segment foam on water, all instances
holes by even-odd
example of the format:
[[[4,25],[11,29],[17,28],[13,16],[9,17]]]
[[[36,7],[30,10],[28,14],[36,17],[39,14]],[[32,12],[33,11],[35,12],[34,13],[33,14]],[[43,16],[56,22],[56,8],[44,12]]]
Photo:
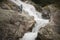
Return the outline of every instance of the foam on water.
[[[35,39],[37,36],[37,32],[35,33],[31,32],[27,32],[29,33],[26,33],[22,39],[23,40],[35,40]]]

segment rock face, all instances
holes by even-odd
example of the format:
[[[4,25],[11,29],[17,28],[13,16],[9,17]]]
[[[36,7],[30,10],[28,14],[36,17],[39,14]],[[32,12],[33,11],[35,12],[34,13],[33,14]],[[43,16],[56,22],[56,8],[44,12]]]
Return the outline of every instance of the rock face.
[[[10,9],[5,9],[1,8],[3,9],[0,8],[0,40],[19,40],[19,38],[21,38],[24,34],[25,32],[30,31],[32,30],[30,29],[32,29],[35,22],[34,17],[29,16],[29,15],[24,13],[20,13]]]
[[[50,6],[51,16],[50,23],[49,23],[44,27],[43,27],[39,30],[38,37],[37,36],[38,40],[60,40],[60,30],[59,32],[60,28],[60,7],[59,9],[57,5],[50,5],[49,8]]]

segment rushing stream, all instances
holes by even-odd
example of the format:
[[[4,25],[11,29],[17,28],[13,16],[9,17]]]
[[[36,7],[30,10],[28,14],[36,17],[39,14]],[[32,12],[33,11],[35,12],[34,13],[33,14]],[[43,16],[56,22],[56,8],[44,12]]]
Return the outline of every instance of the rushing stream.
[[[29,4],[27,4],[19,0],[9,0],[15,3],[16,5],[20,6],[22,3],[23,9],[23,10],[29,14],[30,16],[34,16],[34,19],[36,22],[35,26],[32,30],[32,32],[29,32],[25,33],[25,34],[21,40],[35,40],[35,39],[37,36],[37,34],[40,28],[45,26],[49,21],[50,20],[42,19],[41,14],[40,12],[36,11],[35,7],[33,5]]]

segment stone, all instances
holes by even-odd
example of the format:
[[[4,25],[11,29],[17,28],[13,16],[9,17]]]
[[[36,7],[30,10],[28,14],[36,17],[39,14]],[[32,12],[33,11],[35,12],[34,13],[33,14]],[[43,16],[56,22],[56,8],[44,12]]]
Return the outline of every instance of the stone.
[[[29,16],[28,14],[22,13],[22,14],[18,12],[16,12],[12,10],[8,10],[0,9],[0,40],[19,40],[19,38],[21,38],[24,34],[25,33],[29,31],[32,31],[30,30],[34,27],[33,26],[35,23],[34,17]]]
[[[60,28],[60,17],[59,19],[60,15],[60,8],[57,7],[57,5],[53,4],[49,6],[51,12],[50,21],[45,27],[40,28],[39,32],[38,33],[38,37],[36,38],[39,38],[41,40],[60,40],[60,30],[59,32]]]
[[[42,7],[42,18],[46,19],[50,19],[50,10],[48,6],[48,5],[44,7]]]

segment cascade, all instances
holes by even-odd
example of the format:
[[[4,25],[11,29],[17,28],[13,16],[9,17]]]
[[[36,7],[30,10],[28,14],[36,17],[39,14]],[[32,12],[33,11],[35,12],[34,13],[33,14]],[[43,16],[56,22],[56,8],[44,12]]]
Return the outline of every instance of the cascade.
[[[41,13],[37,11],[33,5],[29,4],[26,3],[21,1],[22,0],[9,0],[14,3],[18,6],[22,5],[23,6],[23,10],[29,14],[30,16],[34,16],[34,19],[36,22],[35,26],[32,30],[32,32],[29,32],[25,33],[25,34],[21,40],[36,40],[34,39],[38,36],[37,35],[40,28],[45,26],[45,25],[50,21],[46,19],[42,19],[41,14]]]

